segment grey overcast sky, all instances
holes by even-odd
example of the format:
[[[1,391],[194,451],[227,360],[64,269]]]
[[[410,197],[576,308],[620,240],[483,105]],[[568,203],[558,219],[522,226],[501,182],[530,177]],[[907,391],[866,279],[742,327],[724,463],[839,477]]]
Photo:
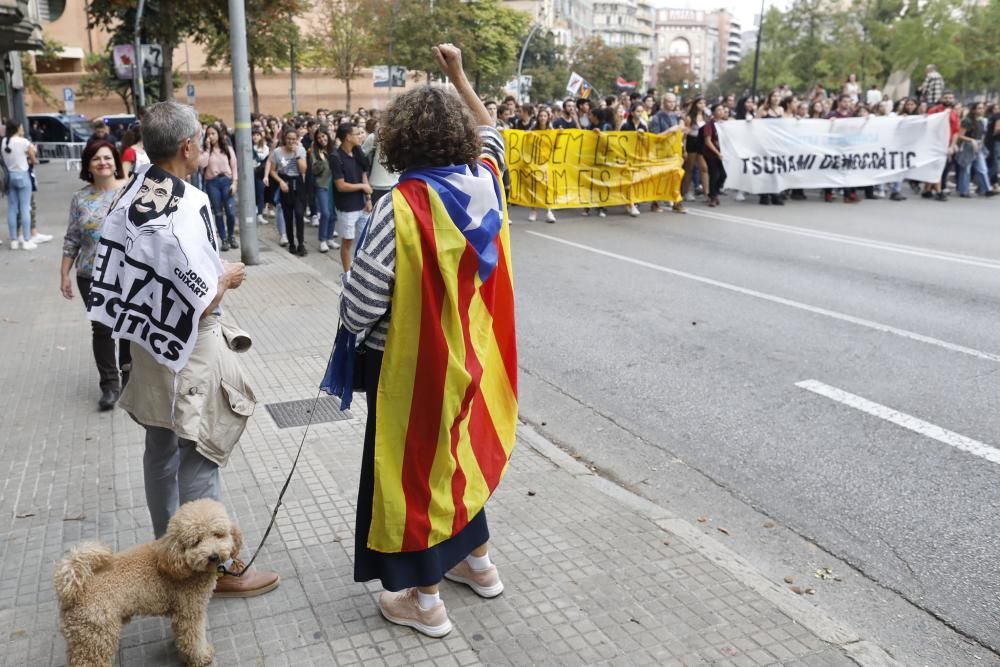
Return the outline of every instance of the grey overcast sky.
[[[761,4],[760,0],[652,0],[655,7],[697,9],[708,11],[719,8],[727,8],[734,12],[744,31],[754,26],[754,17],[760,13]],[[787,7],[791,0],[765,0],[765,11],[773,5],[783,9]]]

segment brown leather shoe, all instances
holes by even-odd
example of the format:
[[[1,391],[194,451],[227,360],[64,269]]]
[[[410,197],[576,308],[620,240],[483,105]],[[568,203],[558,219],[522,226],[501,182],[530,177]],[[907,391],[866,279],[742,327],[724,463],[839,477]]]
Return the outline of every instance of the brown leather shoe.
[[[279,586],[280,578],[276,572],[258,569],[249,570],[240,576],[236,576],[245,569],[244,563],[238,559],[234,559],[227,572],[223,573],[217,581],[214,591],[214,597],[227,598],[244,598],[253,597],[265,594]]]

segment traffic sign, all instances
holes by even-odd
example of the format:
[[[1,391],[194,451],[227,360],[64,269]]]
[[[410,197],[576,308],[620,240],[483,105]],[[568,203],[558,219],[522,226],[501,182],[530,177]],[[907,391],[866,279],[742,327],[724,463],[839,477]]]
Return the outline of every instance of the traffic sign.
[[[63,92],[63,96],[65,112],[67,114],[72,114],[75,110],[75,93],[72,87],[64,87]]]
[[[195,94],[195,87],[193,83],[188,83],[186,87],[187,102],[189,106],[194,106],[196,97]]]

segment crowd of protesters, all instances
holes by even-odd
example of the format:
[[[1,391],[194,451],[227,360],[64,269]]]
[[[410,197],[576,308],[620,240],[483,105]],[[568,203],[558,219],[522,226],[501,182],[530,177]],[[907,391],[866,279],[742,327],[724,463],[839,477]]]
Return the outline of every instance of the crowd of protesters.
[[[891,101],[876,86],[863,90],[852,73],[838,90],[829,90],[817,83],[808,93],[798,94],[782,84],[761,97],[726,95],[710,100],[698,94],[682,99],[672,92],[658,97],[655,90],[623,93],[598,99],[571,98],[557,104],[518,104],[513,96],[501,102],[487,101],[487,108],[496,118],[497,127],[531,131],[569,129],[652,132],[657,134],[683,132],[685,178],[681,188],[684,202],[701,201],[711,207],[719,206],[726,178],[716,126],[731,120],[790,118],[833,119],[873,116],[903,116],[948,113],[950,117],[949,159],[938,183],[909,183],[913,191],[925,198],[946,201],[951,190],[949,176],[955,175],[955,191],[961,198],[973,197],[972,184],[980,196],[990,197],[1000,192],[997,173],[1000,166],[1000,104],[961,103],[946,86],[935,65],[928,65],[926,77],[915,96]],[[846,204],[859,202],[859,190],[865,199],[905,200],[902,182],[844,189],[839,193]],[[800,189],[758,195],[761,205],[784,205],[786,200],[807,200],[807,193]],[[827,188],[820,194],[825,201],[833,202],[837,193]],[[682,201],[670,202],[670,209],[681,214],[686,211]],[[626,206],[626,213],[634,217],[640,214],[637,205]],[[660,202],[652,203],[651,211],[667,210]],[[546,221],[555,222],[554,211],[546,210]],[[743,201],[747,194],[736,191],[733,199]],[[536,220],[536,211],[528,210],[528,221]]]

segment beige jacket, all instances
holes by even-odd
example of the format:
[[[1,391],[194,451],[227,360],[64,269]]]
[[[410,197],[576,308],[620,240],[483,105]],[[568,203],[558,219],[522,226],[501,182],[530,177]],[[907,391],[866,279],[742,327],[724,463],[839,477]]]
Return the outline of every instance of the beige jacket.
[[[247,351],[252,343],[247,333],[221,320],[218,315],[207,315],[200,322],[196,344],[185,367],[176,374],[157,362],[137,345],[132,345],[132,368],[129,381],[118,403],[140,425],[168,428],[180,437],[197,442],[197,452],[221,466],[225,465],[243,432],[256,404],[256,399],[235,353]]]

